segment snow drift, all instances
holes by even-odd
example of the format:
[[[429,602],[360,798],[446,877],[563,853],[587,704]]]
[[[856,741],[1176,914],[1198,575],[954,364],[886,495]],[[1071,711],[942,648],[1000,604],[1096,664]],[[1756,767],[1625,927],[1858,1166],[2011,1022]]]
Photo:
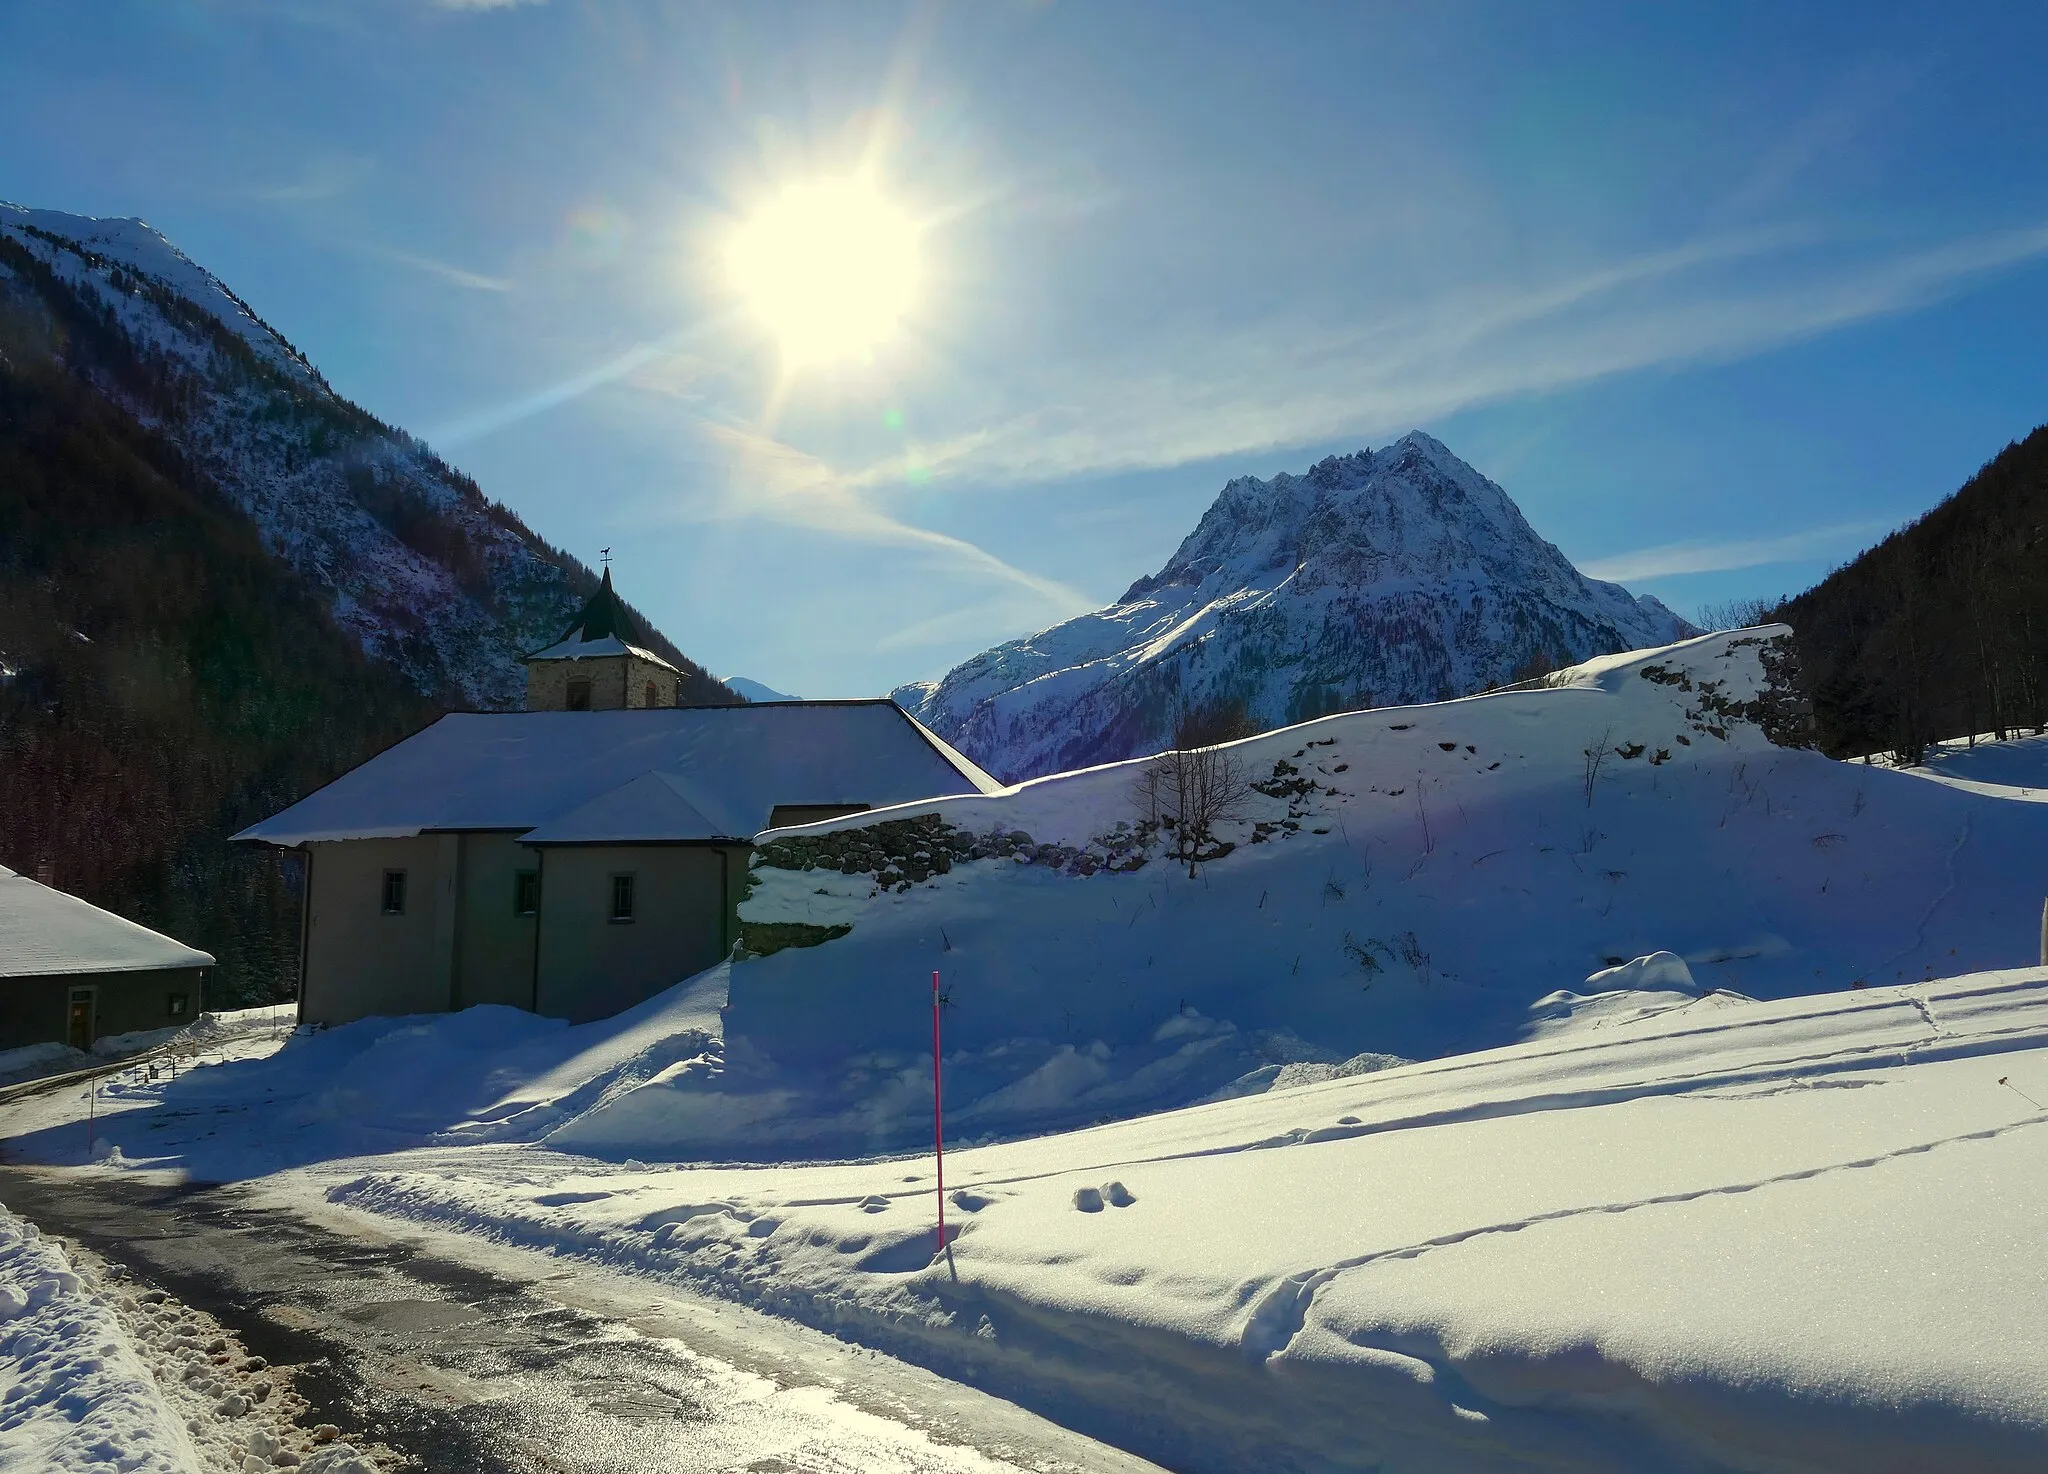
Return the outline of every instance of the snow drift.
[[[1682,958],[1699,994],[1764,998],[1905,981],[2034,960],[2041,896],[2026,858],[2048,851],[2048,808],[1827,758],[1797,746],[1799,710],[1785,683],[1788,633],[1766,627],[1590,662],[1537,689],[1333,717],[1237,743],[1226,750],[1256,785],[1194,879],[1167,861],[1133,794],[1143,761],[1060,775],[995,795],[905,806],[765,835],[741,915],[750,956],[733,963],[723,1054],[626,1093],[565,1129],[565,1143],[608,1154],[812,1154],[897,1149],[918,1139],[927,1107],[929,974],[939,969],[947,998],[947,1099],[963,1137],[999,1136],[1076,1125],[1282,1083],[1290,1067],[1357,1068],[1503,1044],[1671,994],[1654,977],[1595,1008],[1556,997],[1611,992],[1588,976],[1661,949]]]

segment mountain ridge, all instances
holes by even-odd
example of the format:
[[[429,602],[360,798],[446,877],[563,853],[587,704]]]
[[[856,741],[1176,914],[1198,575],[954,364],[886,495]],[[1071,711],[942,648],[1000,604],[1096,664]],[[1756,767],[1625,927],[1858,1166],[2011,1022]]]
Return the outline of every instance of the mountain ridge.
[[[539,537],[419,440],[339,396],[306,356],[233,291],[142,220],[82,218],[0,202],[0,290],[32,298],[61,328],[59,356],[145,425],[164,434],[258,526],[267,548],[325,590],[333,616],[374,659],[397,666],[419,690],[446,706],[508,710],[524,701],[520,656],[552,642],[597,584],[595,572]],[[636,612],[652,647],[685,673],[685,700],[724,704],[738,699]]]
[[[228,846],[227,836],[310,792],[453,707],[517,708],[525,691],[519,656],[556,641],[599,581],[589,569],[543,541],[420,442],[337,395],[310,361],[228,288],[139,221],[95,221],[0,205],[0,862],[23,873],[47,872],[58,887],[213,953],[219,962],[206,988],[209,1007],[289,998],[298,980],[298,860]],[[686,701],[738,702],[639,616],[646,643],[684,670]]]
[[[1442,699],[1502,684],[1524,670],[1671,642],[1693,628],[1657,601],[1583,575],[1534,531],[1506,493],[1433,438],[1417,430],[1383,449],[1328,457],[1301,474],[1232,478],[1159,572],[1136,579],[1117,603],[985,651],[935,681],[896,688],[898,702],[991,770],[1013,780],[1159,750],[1190,712],[1221,712],[1261,730],[1344,709]]]

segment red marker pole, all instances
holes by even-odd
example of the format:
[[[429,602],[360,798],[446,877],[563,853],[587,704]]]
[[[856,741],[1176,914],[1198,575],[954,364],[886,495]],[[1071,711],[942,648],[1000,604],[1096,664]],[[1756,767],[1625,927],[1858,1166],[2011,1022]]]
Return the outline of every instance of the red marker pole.
[[[943,1252],[946,1246],[944,1215],[942,1104],[940,1066],[941,1056],[939,971],[932,972],[932,1022],[934,1066],[934,1125],[938,1204],[938,1251]]]

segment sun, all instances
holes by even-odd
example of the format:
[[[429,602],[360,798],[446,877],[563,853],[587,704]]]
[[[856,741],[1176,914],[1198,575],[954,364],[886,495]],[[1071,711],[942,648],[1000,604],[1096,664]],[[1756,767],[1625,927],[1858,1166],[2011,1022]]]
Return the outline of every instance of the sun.
[[[792,184],[735,229],[728,244],[727,263],[732,286],[753,316],[773,335],[790,365],[814,364],[868,355],[893,333],[912,305],[919,272],[919,233],[915,224],[867,180],[855,178]]]

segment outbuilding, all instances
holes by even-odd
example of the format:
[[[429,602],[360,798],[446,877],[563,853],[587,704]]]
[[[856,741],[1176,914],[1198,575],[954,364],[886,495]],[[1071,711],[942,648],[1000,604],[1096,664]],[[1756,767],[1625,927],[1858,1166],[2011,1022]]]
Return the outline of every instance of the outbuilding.
[[[177,1026],[194,1020],[202,1009],[204,980],[214,957],[66,893],[0,866],[0,1050],[56,1042],[86,1051],[101,1037]]]

